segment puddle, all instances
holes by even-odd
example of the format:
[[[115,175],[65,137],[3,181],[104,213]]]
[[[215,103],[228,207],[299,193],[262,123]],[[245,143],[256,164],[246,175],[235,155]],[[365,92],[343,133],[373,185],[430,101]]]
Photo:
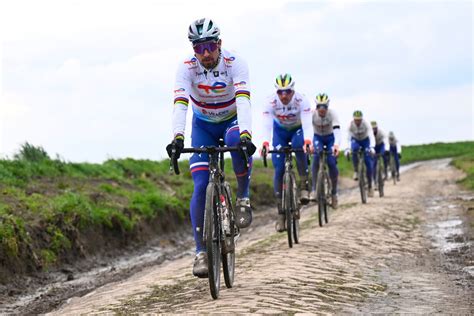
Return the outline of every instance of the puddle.
[[[466,193],[448,199],[440,197],[432,198],[426,201],[426,210],[429,215],[429,220],[426,226],[426,231],[431,240],[433,247],[442,253],[444,259],[455,272],[466,274],[470,276],[474,276],[474,266],[472,265],[474,261],[473,250],[473,244],[470,237],[471,224],[462,201],[467,202],[474,200],[474,194]]]

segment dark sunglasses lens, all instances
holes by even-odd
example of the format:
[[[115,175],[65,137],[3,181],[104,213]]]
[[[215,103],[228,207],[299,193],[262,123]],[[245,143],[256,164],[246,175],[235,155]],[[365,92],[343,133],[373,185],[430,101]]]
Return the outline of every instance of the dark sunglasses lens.
[[[205,50],[207,50],[210,52],[214,52],[217,48],[217,43],[213,42],[204,42],[206,43],[201,43],[196,45],[193,47],[196,54],[204,54]]]
[[[322,109],[326,109],[329,107],[325,104],[318,104],[317,107],[317,109],[324,108]]]
[[[277,94],[279,95],[286,94],[291,94],[292,90],[290,89],[286,89],[288,90],[277,90]]]

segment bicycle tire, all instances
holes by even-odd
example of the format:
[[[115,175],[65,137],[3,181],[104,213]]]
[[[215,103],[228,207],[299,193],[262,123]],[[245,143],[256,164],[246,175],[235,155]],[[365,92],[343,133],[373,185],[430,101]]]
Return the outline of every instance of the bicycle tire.
[[[219,295],[220,283],[220,259],[221,261],[220,233],[218,213],[219,202],[219,195],[217,191],[217,186],[213,183],[209,183],[206,190],[205,224],[206,246],[208,261],[208,276],[211,295],[213,299],[217,299]]]
[[[363,204],[367,203],[367,191],[365,181],[366,176],[365,167],[364,155],[362,154],[360,158],[359,156],[359,185],[361,196],[361,200]]]
[[[396,173],[395,160],[393,155],[391,155],[390,158],[390,162],[391,174],[394,185],[398,184],[397,183],[396,177]]]
[[[235,229],[235,215],[234,210],[232,204],[232,198],[231,193],[230,186],[226,181],[223,187],[224,189],[224,193],[228,209],[230,229],[230,234],[225,236],[225,243],[231,243],[233,250],[229,252],[224,253],[224,250],[222,253],[222,262],[225,284],[227,288],[232,288],[234,280],[235,272],[235,245],[234,241]]]
[[[284,175],[283,184],[283,202],[284,210],[286,221],[286,227],[288,239],[288,244],[291,249],[293,246],[293,228],[291,208],[291,181],[289,173],[286,172]]]
[[[383,197],[384,195],[384,183],[382,165],[382,160],[379,156],[378,160],[377,173],[377,177],[379,193],[379,197]]]
[[[293,228],[292,226],[293,237],[294,243],[297,244],[299,243],[299,220],[300,219],[296,218],[295,213],[299,211],[299,207],[300,207],[298,200],[298,188],[296,182],[295,175],[291,173],[291,193],[292,197],[291,199],[292,203],[291,214],[292,218],[292,222]]]
[[[323,172],[321,169],[318,174],[317,182],[317,186],[318,192],[317,190],[318,202],[318,214],[319,226],[322,227],[323,225],[323,218],[325,210],[326,203],[325,198],[325,192],[324,185]]]
[[[326,170],[324,170],[325,194],[325,201],[324,216],[324,220],[327,225],[328,221],[328,209],[329,205],[328,201],[330,201],[331,197],[331,184],[329,176]]]

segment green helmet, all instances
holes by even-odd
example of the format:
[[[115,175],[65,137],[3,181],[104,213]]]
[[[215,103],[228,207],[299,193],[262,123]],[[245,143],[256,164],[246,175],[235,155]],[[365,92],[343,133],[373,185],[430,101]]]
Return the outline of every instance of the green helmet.
[[[371,121],[371,124],[372,128],[377,128],[377,122],[375,121]]]
[[[362,118],[363,116],[363,115],[362,111],[358,110],[356,110],[355,112],[354,110],[353,117],[354,118]]]
[[[329,106],[329,102],[330,102],[328,95],[324,93],[321,93],[316,96],[316,104],[319,105],[325,105]]]
[[[275,84],[275,88],[278,90],[292,90],[295,84],[295,82],[290,74],[286,73],[287,74],[281,74],[276,77]]]

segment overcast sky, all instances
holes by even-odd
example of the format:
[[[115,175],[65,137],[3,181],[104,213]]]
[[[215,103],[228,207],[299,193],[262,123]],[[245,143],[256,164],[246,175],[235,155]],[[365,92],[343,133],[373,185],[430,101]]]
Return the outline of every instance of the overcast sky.
[[[66,160],[100,162],[108,158],[137,158],[160,159],[165,157],[164,147],[172,138],[171,123],[174,78],[178,64],[193,51],[187,39],[187,29],[190,22],[201,17],[210,17],[219,25],[224,48],[238,52],[249,64],[252,88],[253,128],[255,143],[261,144],[261,113],[264,100],[273,90],[274,77],[281,72],[290,72],[296,81],[296,89],[308,96],[313,104],[315,95],[320,92],[327,92],[331,99],[331,107],[338,112],[345,130],[354,109],[361,109],[369,120],[377,120],[381,129],[394,131],[404,145],[441,141],[474,140],[473,89],[473,5],[471,1],[382,1],[360,2],[322,1],[167,1],[57,0],[27,1],[17,0],[0,3],[0,56],[1,60],[0,155],[12,155],[24,141],[43,146],[53,157],[57,153]]]

